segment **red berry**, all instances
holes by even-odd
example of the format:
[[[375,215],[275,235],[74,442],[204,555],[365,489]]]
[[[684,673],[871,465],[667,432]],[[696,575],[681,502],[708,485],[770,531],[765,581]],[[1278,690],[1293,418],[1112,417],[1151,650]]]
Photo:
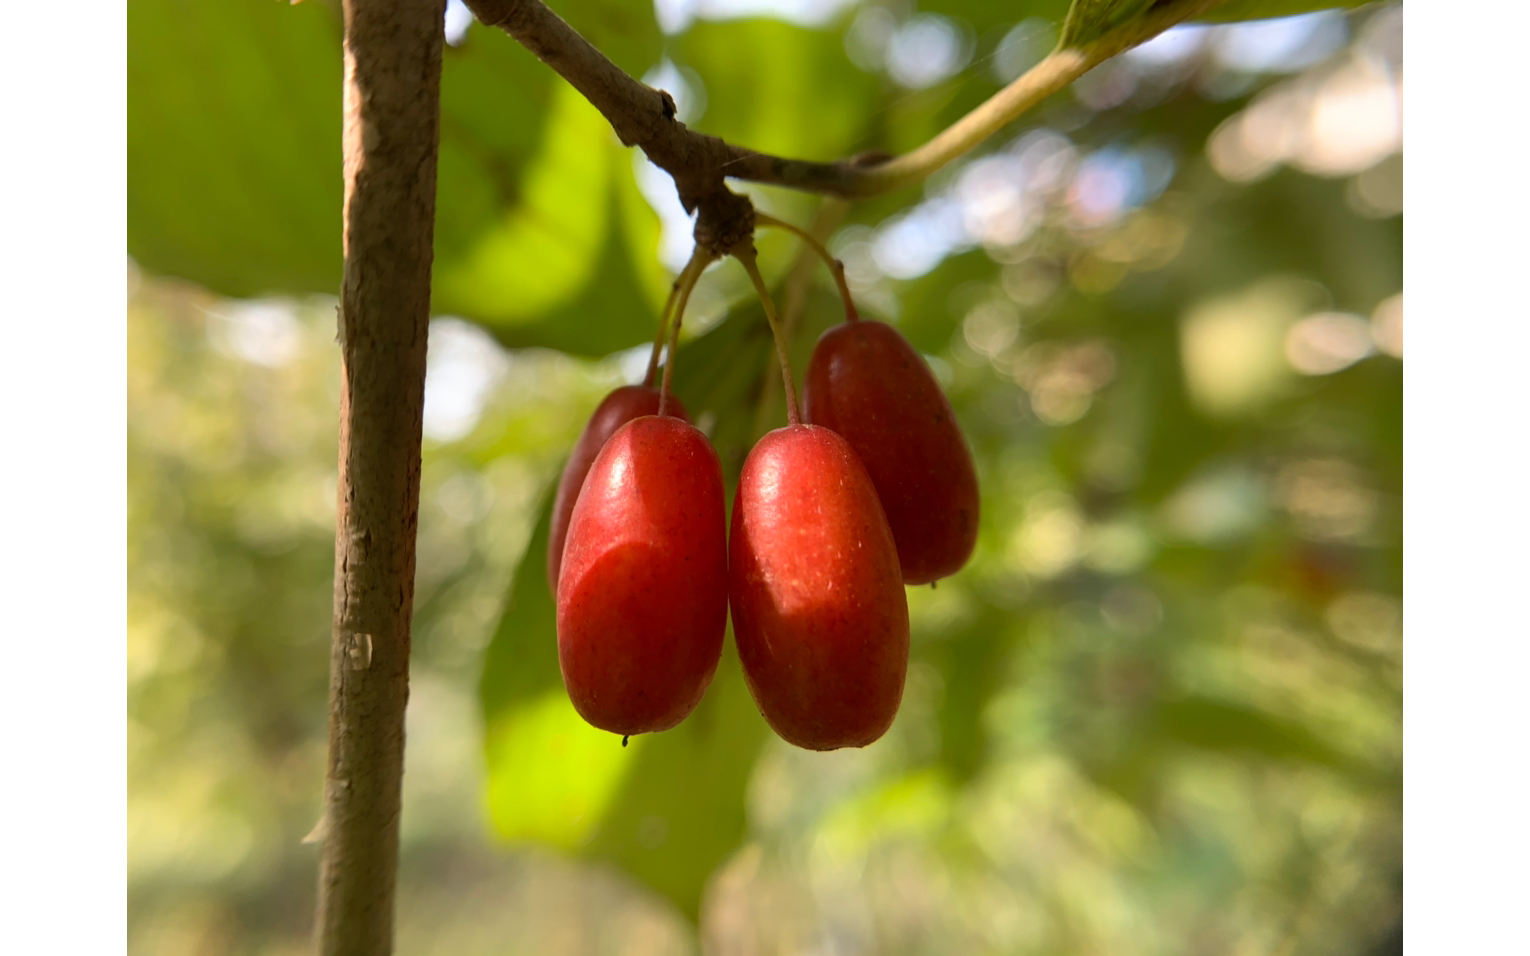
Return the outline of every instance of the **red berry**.
[[[625,735],[664,730],[677,724],[694,709],[710,682],[719,661],[727,615],[727,575],[723,484],[719,458],[702,432],[677,418],[644,416],[619,428],[596,457],[572,513],[557,594],[557,628],[560,664],[568,694],[580,716],[598,728]]]
[[[569,521],[586,475],[599,452],[614,432],[627,422],[644,415],[656,415],[660,398],[660,390],[647,386],[629,385],[616,388],[598,406],[575,445],[566,464],[557,489],[552,512],[546,564],[549,588],[555,596],[558,589],[558,579]],[[677,398],[671,395],[668,413],[684,421],[689,421],[686,411]]]
[[[901,700],[909,652],[908,612],[895,545],[870,479],[844,439],[826,428],[793,424],[766,434],[751,452],[743,467],[733,508],[729,554],[729,595],[737,646],[749,689],[766,720],[784,740],[810,750],[870,745],[890,727]]]
[[[974,548],[978,529],[979,493],[973,462],[950,405],[925,362],[896,330],[882,323],[864,320],[842,324],[825,332],[815,347],[804,383],[805,419],[844,436],[871,477],[896,542],[905,584],[925,584],[956,572],[966,563]]]

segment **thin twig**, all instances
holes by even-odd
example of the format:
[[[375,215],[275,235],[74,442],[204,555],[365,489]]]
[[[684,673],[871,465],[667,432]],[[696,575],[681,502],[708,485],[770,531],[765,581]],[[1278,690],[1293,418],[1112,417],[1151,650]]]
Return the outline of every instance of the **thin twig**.
[[[722,188],[724,178],[748,180],[850,199],[867,198],[919,183],[946,164],[965,153],[1103,61],[1144,42],[1183,21],[1221,5],[1226,0],[1168,0],[1148,13],[1080,47],[1059,49],[961,119],[912,152],[884,161],[849,160],[818,162],[772,156],[690,130],[676,119],[673,98],[630,77],[538,0],[466,0],[480,22],[501,27],[571,83],[604,114],[623,143],[640,148],[674,178],[682,202],[689,211]]]

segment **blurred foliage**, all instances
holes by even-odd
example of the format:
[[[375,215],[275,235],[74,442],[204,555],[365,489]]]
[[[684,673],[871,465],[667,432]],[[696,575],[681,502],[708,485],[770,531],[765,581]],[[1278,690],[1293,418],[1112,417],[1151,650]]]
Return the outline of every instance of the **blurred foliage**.
[[[129,252],[146,267],[231,295],[331,293],[339,286],[341,189],[339,7],[314,1],[291,9],[263,0],[136,0],[128,6],[128,104]],[[622,191],[633,192],[625,154],[598,114],[506,34],[478,27],[471,43],[448,49],[444,57],[434,304],[438,311],[466,314],[490,326],[508,346],[547,345],[596,357],[643,339],[668,287],[650,254],[652,219],[623,216]],[[625,2],[554,4],[617,61],[639,72],[659,55],[661,38],[650,8]],[[580,334],[568,333],[576,317]]]
[[[676,730],[621,742],[580,722],[561,690],[544,568],[547,500],[563,456],[604,391],[639,374],[668,278],[655,251],[681,228],[594,112],[512,42],[476,24],[446,53],[435,289],[400,881],[400,952],[1355,953],[1391,943],[1401,904],[1401,6],[1234,27],[1190,28],[1096,69],[1017,128],[914,191],[855,205],[832,237],[865,315],[897,324],[942,377],[974,451],[985,499],[979,547],[969,568],[935,588],[909,590],[914,646],[904,706],[890,734],[865,751],[807,754],[774,739],[748,699],[731,646],[701,708]],[[317,817],[323,770],[338,381],[333,296],[339,278],[339,32],[334,4],[136,0],[129,5],[129,251],[137,264],[129,294],[129,906],[133,953],[306,952],[318,853],[300,842]],[[970,109],[1056,42],[1064,5],[947,0],[856,4],[818,26],[765,17],[684,22],[668,36],[645,3],[557,5],[630,71],[670,76],[688,125],[754,146],[815,157],[908,148]],[[755,437],[785,419],[767,328],[736,263],[703,277],[676,364],[675,388],[718,447],[730,483]],[[816,266],[791,344],[799,374],[818,334],[841,317],[832,285]],[[812,198],[748,185],[761,208],[807,225]],[[784,287],[796,241],[762,234],[762,265]],[[1311,4],[1244,2],[1225,16],[1294,12]]]

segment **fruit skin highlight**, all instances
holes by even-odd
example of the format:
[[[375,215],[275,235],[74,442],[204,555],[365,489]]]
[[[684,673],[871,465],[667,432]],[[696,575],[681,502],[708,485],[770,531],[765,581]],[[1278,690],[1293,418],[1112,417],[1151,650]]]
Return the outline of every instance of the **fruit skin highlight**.
[[[570,518],[585,478],[600,451],[615,431],[629,421],[642,416],[657,414],[661,394],[658,388],[641,385],[626,385],[613,390],[597,407],[571,452],[561,477],[555,496],[551,519],[546,566],[550,591],[557,596],[558,580]],[[671,395],[668,413],[689,422],[686,411],[677,398]]]
[[[861,320],[832,327],[821,336],[813,352],[805,380],[804,417],[843,436],[860,459],[875,486],[897,546],[904,584],[926,584],[959,571],[973,552],[978,532],[979,494],[974,464],[949,402],[924,360],[894,328],[876,321]]]
[[[727,556],[722,472],[717,454],[700,430],[676,418],[643,416],[618,428],[597,455],[572,511],[557,594],[557,630],[560,667],[572,704],[584,719],[597,728],[624,735],[666,730],[682,721],[700,701],[719,663],[727,616]]]
[[[729,547],[729,598],[736,642],[748,687],[767,722],[786,741],[808,750],[866,746],[881,737],[892,723],[901,701],[909,654],[908,610],[894,542],[870,479],[845,440],[827,428],[797,424],[770,432],[753,448],[743,468],[733,508]]]

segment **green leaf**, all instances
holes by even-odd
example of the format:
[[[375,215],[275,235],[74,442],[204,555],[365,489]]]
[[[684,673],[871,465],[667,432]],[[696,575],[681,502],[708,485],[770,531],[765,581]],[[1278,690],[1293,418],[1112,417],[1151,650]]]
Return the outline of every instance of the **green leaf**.
[[[548,544],[552,498],[550,491],[544,497],[536,526],[513,576],[506,606],[486,652],[480,683],[480,696],[486,721],[491,723],[504,713],[538,698],[549,689],[561,686],[555,631],[555,605],[547,584],[546,556]]]
[[[1231,22],[1278,18],[1331,9],[1357,8],[1373,0],[1292,0],[1232,0],[1197,18],[1196,21]]]
[[[1064,24],[1061,37],[1061,45],[1065,47],[1080,47],[1093,42],[1112,30],[1140,17],[1153,6],[1154,0],[1074,0]]]
[[[935,642],[928,653],[940,671],[945,687],[938,713],[940,736],[940,762],[955,783],[964,784],[972,780],[987,763],[990,756],[991,734],[983,720],[989,704],[1003,687],[1008,676],[1005,665],[1024,633],[1024,619],[984,604],[967,625]]]
[[[552,498],[549,493],[541,506],[538,523],[514,576],[506,608],[486,653],[480,684],[480,697],[484,713],[488,808],[495,833],[503,840],[537,842],[572,851],[588,840],[615,795],[624,773],[645,743],[635,740],[636,747],[622,748],[617,737],[589,726],[574,710],[563,687],[557,652],[555,606],[546,582],[546,558]]]
[[[338,292],[341,265],[340,24],[325,4],[280,5],[262,0],[225,0],[183,3],[172,0],[136,0],[128,6],[127,105],[128,251],[147,269],[196,281],[218,292],[239,296],[276,292]]]
[[[1201,696],[1190,695],[1162,701],[1156,712],[1155,725],[1159,733],[1172,740],[1201,749],[1226,753],[1254,755],[1277,761],[1307,763],[1363,778],[1373,777],[1373,772],[1299,724],[1240,704]]]
[[[509,842],[538,842],[568,851],[583,845],[608,809],[633,760],[648,743],[635,739],[633,747],[622,747],[618,738],[590,726],[577,714],[561,685],[502,714],[486,727],[486,755],[489,767],[488,804],[496,835]]]
[[[1162,0],[1074,0],[1062,31],[1062,46],[1077,47],[1088,44],[1146,14],[1151,9],[1170,6]],[[1232,0],[1194,19],[1198,21],[1231,22],[1277,18],[1329,9],[1357,7],[1370,0]]]
[[[657,244],[657,219],[651,211],[622,200],[621,189],[635,191],[629,153],[616,142],[602,116],[570,87],[562,85],[553,96],[547,134],[522,176],[522,200],[480,231],[458,258],[436,264],[433,301],[438,312],[462,315],[486,325],[508,346],[544,345],[583,355],[601,355],[648,339],[656,319],[664,282],[652,246],[643,257],[629,243],[625,227]]]
[[[341,263],[341,39],[339,18],[324,4],[283,5],[257,0],[179,3],[168,0],[142,0],[129,6],[128,85],[128,150],[129,252],[147,269],[186,278],[228,295],[335,293],[339,287]],[[443,52],[441,165],[438,190],[437,263],[450,265],[522,190],[520,174],[542,137],[554,76],[503,32],[477,26],[462,47]]]
[[[486,654],[480,690],[486,729],[487,799],[494,832],[502,841],[539,843],[616,864],[696,919],[705,880],[739,843],[744,831],[744,796],[749,772],[767,731],[747,692],[730,636],[718,672],[697,710],[674,730],[632,738],[626,748],[616,736],[589,726],[574,710],[563,687],[557,661],[555,611],[545,577],[550,495],[513,580],[509,601]]]
[[[336,293],[341,271],[341,42],[339,18],[324,4],[283,5],[260,0],[176,3],[171,0],[141,0],[129,6],[128,252],[148,270],[185,278],[227,295]],[[598,113],[502,31],[475,24],[461,47],[444,50],[433,309],[485,324],[510,346],[543,345],[593,357],[647,339],[667,284],[656,261],[657,219],[636,194],[629,157]],[[658,58],[661,36],[646,4],[610,3],[578,10],[597,42],[608,41],[619,62],[640,72]]]
[[[584,855],[617,863],[628,873],[675,903],[692,921],[696,920],[706,880],[739,845],[746,827],[744,799],[750,772],[768,731],[745,685],[730,631],[716,676],[699,706],[682,724],[667,732],[632,739],[641,748]]]
[[[461,46],[444,49],[441,100],[441,138],[438,171],[436,246],[437,263],[455,263],[469,255],[482,234],[501,223],[506,209],[526,200],[528,168],[547,147],[543,145],[558,117],[554,115],[554,93],[560,84],[554,74],[501,30],[472,24]]]
[[[547,133],[519,181],[521,201],[478,230],[460,256],[436,265],[434,279],[435,306],[442,311],[474,315],[493,327],[524,323],[577,293],[595,270],[594,252],[600,248],[611,225],[609,191],[612,154],[601,140],[606,131],[603,117],[570,87],[560,86],[552,99]]]
[[[693,124],[700,131],[778,155],[833,159],[863,147],[864,130],[874,117],[872,106],[877,87],[876,79],[855,68],[845,55],[840,31],[808,29],[771,18],[697,23],[676,41],[672,54],[678,63],[695,68],[706,88],[707,104],[704,115]]]

